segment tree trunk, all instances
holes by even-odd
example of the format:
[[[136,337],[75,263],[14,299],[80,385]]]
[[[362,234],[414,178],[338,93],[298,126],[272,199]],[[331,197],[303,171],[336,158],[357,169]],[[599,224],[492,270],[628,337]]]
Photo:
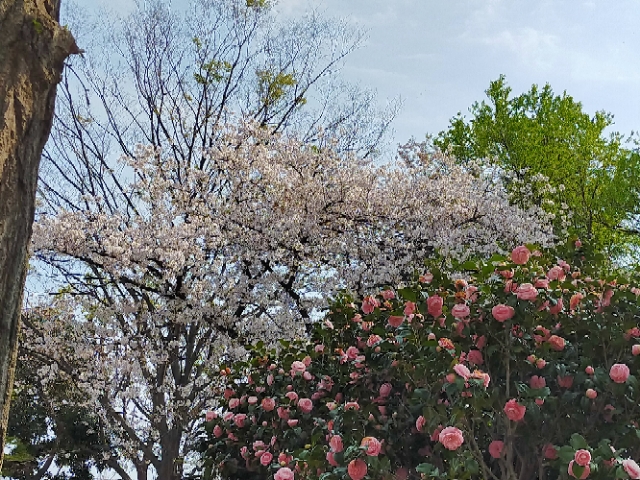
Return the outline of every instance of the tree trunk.
[[[50,132],[53,119],[56,87],[60,79],[65,59],[71,54],[80,53],[72,35],[58,24],[60,0],[0,0],[0,99],[0,465],[1,469],[17,351],[17,341],[23,289],[26,275],[27,249],[32,230],[38,170],[41,154]]]
[[[161,452],[162,456],[158,473],[158,478],[165,480],[181,480],[183,470],[182,459],[180,456],[180,445],[182,437],[182,432],[177,428],[173,428],[161,438]]]

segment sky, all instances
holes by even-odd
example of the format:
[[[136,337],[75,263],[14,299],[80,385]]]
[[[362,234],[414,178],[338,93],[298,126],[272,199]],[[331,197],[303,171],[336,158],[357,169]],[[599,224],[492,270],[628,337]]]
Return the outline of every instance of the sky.
[[[566,92],[582,104],[587,113],[603,110],[614,114],[614,129],[624,134],[640,129],[640,10],[637,0],[594,1],[566,0],[279,0],[275,7],[282,18],[301,16],[312,8],[330,17],[343,19],[366,32],[366,42],[347,58],[341,75],[347,80],[376,90],[381,105],[392,99],[401,99],[403,106],[393,125],[395,131],[391,144],[404,142],[411,137],[422,139],[426,133],[436,133],[446,128],[449,119],[458,112],[466,113],[474,101],[482,100],[490,82],[503,73],[516,95],[526,91],[533,85],[549,83],[556,93]],[[132,8],[133,0],[79,0],[79,7],[88,9],[106,6],[122,12]],[[175,6],[185,4],[187,0],[172,0]]]

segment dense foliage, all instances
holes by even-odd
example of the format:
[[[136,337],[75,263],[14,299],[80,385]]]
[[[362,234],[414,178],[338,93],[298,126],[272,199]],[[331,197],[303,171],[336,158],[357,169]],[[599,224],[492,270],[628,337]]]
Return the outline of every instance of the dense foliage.
[[[225,368],[229,385],[207,415],[206,438],[203,443],[205,478],[213,478],[218,471],[226,478],[324,479],[409,478],[532,480],[567,478],[640,478],[640,467],[631,459],[640,457],[638,418],[640,411],[640,392],[636,375],[640,364],[639,289],[621,278],[599,278],[577,240],[566,261],[521,245],[508,256],[495,255],[488,260],[457,265],[460,275],[449,275],[432,264],[414,283],[358,299],[343,295],[335,301],[327,318],[315,326],[310,341],[281,342],[276,351],[257,343],[249,360]]]

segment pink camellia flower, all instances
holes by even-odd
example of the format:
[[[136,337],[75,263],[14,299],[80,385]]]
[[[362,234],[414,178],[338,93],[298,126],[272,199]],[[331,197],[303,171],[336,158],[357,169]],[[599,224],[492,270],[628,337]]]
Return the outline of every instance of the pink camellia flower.
[[[317,344],[319,345],[315,345],[314,350],[317,353],[323,353],[325,348],[326,347],[322,344]]]
[[[546,381],[544,377],[533,375],[530,379],[530,387],[533,389],[538,389],[546,387]]]
[[[278,456],[278,462],[283,466],[284,466],[291,462],[292,458],[292,457],[288,455],[284,452],[281,452]]]
[[[541,369],[545,368],[546,364],[546,362],[544,359],[540,358],[537,358],[535,362],[537,368],[541,370]]]
[[[426,420],[424,416],[422,416],[422,415],[418,417],[415,424],[416,425],[416,429],[420,432],[422,432],[426,424]]]
[[[558,376],[557,381],[558,381],[558,385],[562,388],[571,388],[573,384],[573,376],[572,376],[566,375],[568,376]]]
[[[256,396],[249,396],[247,400],[247,402],[251,405],[255,405],[258,401],[258,397]]]
[[[404,321],[404,317],[402,316],[395,316],[393,315],[388,318],[388,324],[392,327],[396,328],[400,326]]]
[[[454,383],[457,377],[456,376],[454,373],[450,373],[445,376],[446,383]]]
[[[234,422],[236,426],[240,428],[244,427],[246,418],[247,417],[246,414],[238,414],[234,416]]]
[[[294,480],[294,473],[290,468],[286,467],[282,467],[275,473],[274,478],[274,480]]]
[[[589,388],[591,389],[587,389],[585,395],[590,399],[595,399],[597,396],[597,391],[593,389]]]
[[[376,298],[371,296],[368,296],[363,299],[362,305],[362,309],[363,313],[367,314],[371,314],[375,309],[375,308],[380,306],[379,302]]]
[[[273,457],[273,455],[269,452],[264,452],[260,457],[260,461],[261,465],[266,466],[270,465],[272,461]]]
[[[458,375],[466,380],[471,376],[471,372],[470,371],[465,365],[461,364],[456,364],[453,368],[456,373]]]
[[[485,335],[482,335],[476,339],[476,347],[480,350],[482,350],[486,344],[486,342],[487,340]]]
[[[338,467],[339,465],[335,458],[334,452],[330,451],[331,452],[327,452],[326,457],[327,461],[330,465],[334,467]]]
[[[292,428],[296,426],[299,422],[299,420],[297,419],[288,419],[287,422],[288,426]]]
[[[551,444],[546,444],[543,448],[543,456],[547,459],[553,460],[558,458],[558,454],[556,448]]]
[[[457,318],[465,318],[469,316],[470,312],[470,311],[469,307],[465,304],[457,304],[455,305],[454,305],[451,311],[452,315]]]
[[[345,410],[353,409],[355,410],[359,410],[360,408],[360,404],[359,406],[358,402],[353,402],[346,402],[345,405]]]
[[[587,465],[584,469],[583,473],[582,474],[579,478],[582,480],[586,479],[589,476],[590,472],[590,467]],[[571,477],[577,478],[573,471],[574,461],[575,460],[571,460],[568,467],[568,472]]]
[[[497,459],[501,457],[504,446],[504,442],[499,440],[495,440],[490,443],[488,450],[489,449],[490,456]]]
[[[309,367],[310,366],[312,362],[312,358],[308,355],[304,357],[302,361],[305,365],[307,367]]]
[[[205,420],[208,422],[213,420],[218,417],[216,413],[212,411],[208,411],[207,413],[206,411]]]
[[[593,375],[595,371],[594,370],[592,366],[587,366],[585,369],[585,373],[589,375]]]
[[[546,275],[549,280],[557,280],[561,281],[565,279],[566,275],[566,274],[563,268],[559,266],[553,266]]]
[[[612,380],[616,383],[625,383],[629,377],[630,373],[629,367],[625,364],[615,364],[611,367],[609,375]]]
[[[391,290],[388,289],[381,292],[381,296],[382,296],[384,300],[390,300],[395,298],[395,293]]]
[[[349,477],[353,480],[362,480],[366,476],[367,472],[367,466],[365,462],[360,459],[356,459],[351,461],[348,465],[347,469]]]
[[[374,437],[364,437],[361,442],[360,446],[366,448],[365,453],[369,456],[379,456],[381,449],[381,442]]]
[[[261,403],[262,408],[266,411],[272,411],[275,407],[276,403],[274,399],[269,397],[264,397]]]
[[[581,293],[578,292],[571,296],[570,301],[570,310],[575,310],[579,304],[580,302],[584,297]]]
[[[559,299],[558,297],[557,303],[549,308],[549,313],[556,315],[560,313],[563,309],[563,300],[561,296]]]
[[[455,427],[450,426],[445,428],[439,433],[438,440],[446,449],[451,450],[456,450],[464,443],[464,438],[461,430]]]
[[[492,308],[492,317],[499,322],[503,322],[510,319],[514,316],[515,312],[513,307],[502,304],[498,304]]]
[[[515,273],[511,270],[501,270],[497,272],[499,275],[508,280],[513,278],[514,274]]]
[[[442,432],[444,426],[440,425],[432,432],[430,439],[435,442],[436,441],[438,441],[440,433]]]
[[[329,441],[329,444],[332,452],[338,453],[342,451],[343,451],[343,442],[341,436],[337,435],[333,435]]]
[[[549,280],[545,278],[540,278],[535,281],[534,286],[537,288],[548,289],[549,287]]]
[[[232,412],[225,412],[222,417],[225,422],[228,422],[232,420],[234,416],[234,413]]]
[[[285,394],[285,397],[289,399],[292,403],[296,402],[298,400],[298,396],[296,392],[290,391]]]
[[[532,301],[537,298],[538,292],[536,288],[530,283],[523,283],[517,288],[516,292],[516,296],[519,300]]]
[[[229,408],[232,409],[236,409],[240,404],[240,399],[236,398],[233,398],[229,399]]]
[[[218,438],[222,435],[223,431],[220,425],[215,425],[214,430],[213,428],[213,433],[216,438]]]
[[[640,344],[636,344],[632,346],[632,354],[633,356],[637,356],[640,355]]]
[[[589,451],[585,449],[580,449],[575,452],[574,458],[575,462],[577,465],[585,467],[591,462],[591,455]]]
[[[414,302],[408,301],[405,303],[405,307],[403,311],[404,315],[408,316],[414,314],[416,310],[416,305]]]
[[[311,381],[313,379],[313,375],[308,371],[304,371],[306,372],[303,372],[303,379],[307,381]]]
[[[427,299],[427,305],[428,313],[434,317],[439,317],[442,313],[443,302],[444,302],[443,298],[438,295],[434,294]]]
[[[467,360],[475,365],[481,365],[485,362],[484,361],[482,353],[478,350],[470,350],[467,355]]]
[[[291,366],[291,369],[294,374],[297,373],[302,373],[306,370],[306,366],[304,362],[300,361],[294,361]]]
[[[512,262],[519,265],[523,265],[527,263],[530,257],[531,253],[527,247],[523,245],[517,247],[512,251],[511,256]]]
[[[313,403],[311,399],[307,398],[301,398],[298,402],[298,407],[302,412],[307,413],[311,412],[313,409]]]
[[[634,460],[630,459],[624,459],[622,463],[623,468],[630,478],[635,480],[640,478],[640,467]]]
[[[466,299],[471,301],[472,302],[476,302],[478,297],[477,293],[479,289],[475,286],[471,285],[472,286],[468,286],[465,290],[465,295]]]
[[[390,383],[385,383],[381,385],[379,389],[379,393],[381,397],[385,398],[389,396],[391,392],[393,387]]]
[[[357,358],[360,353],[357,347],[353,346],[351,346],[347,348],[346,354],[348,359],[350,360],[354,360]]]
[[[514,399],[510,399],[505,405],[503,410],[508,418],[512,421],[520,421],[524,418],[526,410],[526,406],[520,404]]]
[[[564,348],[566,343],[565,339],[556,335],[551,335],[549,339],[548,338],[548,342],[553,350],[558,351],[562,351]]]
[[[285,407],[278,407],[277,410],[278,417],[282,419],[287,420],[289,417],[289,410],[284,408]]]
[[[373,334],[369,336],[366,343],[368,347],[372,347],[381,341],[382,341],[382,339],[379,335]]]

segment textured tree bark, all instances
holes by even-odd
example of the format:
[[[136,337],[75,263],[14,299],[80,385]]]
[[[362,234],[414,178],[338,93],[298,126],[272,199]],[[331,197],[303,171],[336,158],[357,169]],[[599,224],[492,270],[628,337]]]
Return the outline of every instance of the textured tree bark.
[[[80,53],[70,32],[58,24],[60,0],[0,0],[0,99],[0,466],[1,470],[17,350],[17,341],[23,289],[26,275],[27,253],[34,216],[36,187],[41,153],[49,135],[53,118],[56,88],[66,59],[70,54]]]

